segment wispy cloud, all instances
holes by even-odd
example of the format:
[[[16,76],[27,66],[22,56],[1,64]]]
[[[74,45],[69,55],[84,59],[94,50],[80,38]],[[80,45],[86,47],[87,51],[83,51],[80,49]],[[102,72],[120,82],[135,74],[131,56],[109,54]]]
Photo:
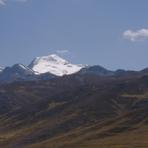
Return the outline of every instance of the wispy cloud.
[[[60,54],[64,54],[69,53],[69,50],[65,49],[60,49],[62,50],[57,50],[56,53]]]
[[[7,4],[7,2],[11,1],[9,0],[0,0],[0,5],[2,6]],[[15,2],[27,2],[29,0],[12,0]]]
[[[29,0],[15,0],[13,1],[20,2],[27,2]]]
[[[123,34],[124,38],[129,40],[133,42],[137,41],[141,41],[147,39],[148,39],[148,29],[141,29],[136,31],[130,30],[126,30]]]
[[[0,0],[0,5],[5,5],[5,0]]]

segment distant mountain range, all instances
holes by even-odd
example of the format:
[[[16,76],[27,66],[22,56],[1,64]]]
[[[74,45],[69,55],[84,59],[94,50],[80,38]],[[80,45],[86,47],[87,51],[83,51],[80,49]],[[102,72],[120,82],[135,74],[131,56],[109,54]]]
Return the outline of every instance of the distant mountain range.
[[[101,66],[97,65],[92,66],[80,65],[72,64],[66,60],[58,56],[58,55],[53,54],[47,56],[37,57],[28,65],[30,66],[26,66],[22,64],[16,64],[11,67],[4,67],[6,68],[0,67],[0,82],[2,83],[6,82],[21,81],[43,80],[47,80],[52,78],[59,77],[66,75],[76,74],[81,75],[88,75],[107,76],[119,76],[135,74],[139,74],[143,73],[144,74],[148,72],[148,69],[145,69],[141,71],[132,71],[120,70],[112,71],[105,68]]]

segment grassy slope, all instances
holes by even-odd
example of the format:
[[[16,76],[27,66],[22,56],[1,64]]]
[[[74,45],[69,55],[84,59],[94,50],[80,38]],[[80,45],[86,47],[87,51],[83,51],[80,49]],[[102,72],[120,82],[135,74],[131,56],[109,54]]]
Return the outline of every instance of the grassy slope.
[[[90,77],[85,79],[77,79],[73,78],[54,81],[34,83],[13,84],[6,86],[0,88],[0,101],[6,105],[3,110],[1,105],[0,120],[0,147],[5,148],[148,148],[148,116],[147,118],[148,111],[147,95],[148,89],[148,78],[136,78],[112,80],[101,80],[95,77],[91,78]],[[11,107],[7,109],[7,105]]]

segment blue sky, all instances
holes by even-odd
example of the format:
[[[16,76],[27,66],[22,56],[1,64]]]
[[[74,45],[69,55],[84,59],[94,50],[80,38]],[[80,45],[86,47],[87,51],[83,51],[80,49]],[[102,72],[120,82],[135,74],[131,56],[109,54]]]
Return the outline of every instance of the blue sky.
[[[140,69],[148,67],[148,8],[147,10],[148,0],[0,0],[0,65],[5,66],[17,63],[29,64],[34,57],[57,53],[70,61],[74,63],[78,63],[94,65],[98,64],[110,69],[124,68],[125,69]]]

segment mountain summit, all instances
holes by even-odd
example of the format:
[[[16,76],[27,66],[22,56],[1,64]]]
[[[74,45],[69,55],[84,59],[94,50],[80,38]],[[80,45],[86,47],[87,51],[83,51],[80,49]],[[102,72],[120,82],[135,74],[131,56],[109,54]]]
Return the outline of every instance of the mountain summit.
[[[64,59],[58,56],[59,55],[52,54],[51,55],[39,57],[37,57],[33,60],[29,66],[32,70],[36,72],[36,74],[41,74],[46,73],[48,72],[57,76],[60,76],[72,74],[77,72],[81,70],[84,66],[80,65],[75,65],[70,63]]]

